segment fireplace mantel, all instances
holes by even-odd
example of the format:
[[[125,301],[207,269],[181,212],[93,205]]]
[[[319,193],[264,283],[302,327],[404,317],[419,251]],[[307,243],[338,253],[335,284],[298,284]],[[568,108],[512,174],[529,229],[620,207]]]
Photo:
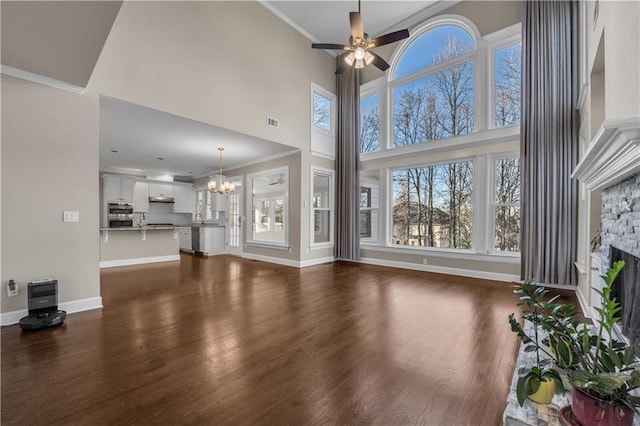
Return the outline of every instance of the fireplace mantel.
[[[590,191],[602,190],[615,184],[629,177],[640,173],[640,116],[626,119],[616,120],[607,120],[603,123],[583,157],[571,176],[584,182]]]

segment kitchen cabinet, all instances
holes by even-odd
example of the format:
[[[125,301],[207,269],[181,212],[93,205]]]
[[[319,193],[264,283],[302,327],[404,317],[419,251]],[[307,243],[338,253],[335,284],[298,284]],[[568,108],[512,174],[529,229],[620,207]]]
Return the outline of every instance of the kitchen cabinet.
[[[195,205],[194,198],[194,192],[193,188],[191,184],[174,184],[174,198],[175,196],[174,211],[176,213],[189,213],[193,214]]]
[[[179,248],[182,250],[192,250],[192,236],[191,234],[192,230],[189,226],[184,228],[177,228],[179,240]]]
[[[199,227],[200,237],[200,251],[207,255],[215,255],[224,253],[225,247],[225,227]]]
[[[143,180],[136,180],[134,187],[134,212],[149,212],[149,186],[147,181]]]
[[[149,184],[149,197],[174,197],[174,184],[171,182],[155,182],[151,181]]]
[[[134,191],[135,179],[133,178],[113,176],[105,176],[103,179],[103,199],[105,203],[114,202],[134,202]]]

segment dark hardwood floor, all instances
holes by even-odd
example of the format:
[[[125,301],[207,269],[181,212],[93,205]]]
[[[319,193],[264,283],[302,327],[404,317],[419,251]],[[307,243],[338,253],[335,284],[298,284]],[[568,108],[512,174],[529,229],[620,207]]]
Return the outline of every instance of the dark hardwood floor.
[[[60,424],[133,424],[336,425],[359,424],[400,425],[500,425],[518,346],[517,337],[509,330],[507,316],[517,308],[510,284],[343,262],[298,269],[226,256],[207,258],[182,255],[182,261],[101,270],[103,309],[69,315],[63,327],[23,334],[17,325],[1,329],[1,421],[3,425]]]

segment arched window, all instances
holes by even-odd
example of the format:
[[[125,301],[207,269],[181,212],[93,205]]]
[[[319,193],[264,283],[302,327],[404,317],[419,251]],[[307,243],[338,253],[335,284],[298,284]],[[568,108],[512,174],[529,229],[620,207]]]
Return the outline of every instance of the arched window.
[[[466,29],[454,24],[444,24],[428,30],[413,39],[401,52],[395,63],[391,80],[392,124],[393,146],[397,147],[415,144],[469,133],[473,131],[474,123],[474,67],[476,45],[474,38]]]

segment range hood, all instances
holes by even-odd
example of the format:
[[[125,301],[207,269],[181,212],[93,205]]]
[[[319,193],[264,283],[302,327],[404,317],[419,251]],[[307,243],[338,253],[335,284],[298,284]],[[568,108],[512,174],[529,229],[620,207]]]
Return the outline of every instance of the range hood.
[[[166,203],[175,203],[175,199],[174,197],[156,196],[150,196],[149,198],[149,202]]]

